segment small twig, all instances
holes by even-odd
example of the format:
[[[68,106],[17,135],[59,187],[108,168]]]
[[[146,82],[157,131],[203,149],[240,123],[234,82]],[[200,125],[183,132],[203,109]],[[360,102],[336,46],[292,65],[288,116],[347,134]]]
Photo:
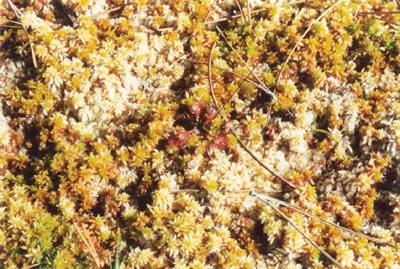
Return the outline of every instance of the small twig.
[[[278,208],[272,204],[269,200],[265,199],[265,197],[260,195],[253,191],[249,193],[250,195],[255,197],[264,203],[271,208],[282,218],[288,223],[298,232],[313,246],[322,254],[338,267],[342,269],[344,269],[332,256],[320,247],[319,247],[317,243],[309,237],[306,233],[299,229],[293,221],[288,217]]]
[[[123,6],[119,6],[119,7],[112,8],[98,13],[92,15],[91,17],[93,20],[97,20],[98,18],[98,17],[111,13],[115,11],[117,11],[123,8]]]
[[[238,136],[235,132],[230,126],[229,128],[230,130],[235,137],[238,141],[239,143],[244,149],[257,163],[274,176],[294,189],[296,189],[296,186],[292,183],[281,176],[275,172],[260,160],[244,143]]]
[[[249,24],[247,20],[248,19],[246,15],[245,15],[241,6],[239,0],[234,0],[236,1],[236,5],[237,5],[240,11],[241,17],[243,17],[244,20],[247,25],[249,25]]]
[[[15,6],[11,0],[7,0],[8,3],[13,12],[16,16],[19,19],[22,14],[22,12],[18,9],[19,8]]]
[[[294,210],[308,217],[316,219],[326,224],[353,235],[364,238],[375,243],[393,246],[391,243],[380,239],[363,234],[341,226],[332,222],[326,220],[316,215],[311,214],[304,210],[281,200],[270,196],[262,196],[258,195],[259,191],[254,191],[253,190],[252,195],[258,198],[261,197],[270,201],[274,202],[278,204]],[[258,194],[256,195],[253,194]]]
[[[252,27],[252,23],[251,10],[249,0],[246,0],[247,10],[249,12],[247,12],[249,24],[250,27]]]
[[[194,189],[173,189],[168,191],[171,193],[199,193],[203,191],[204,190]],[[221,193],[225,193],[223,194],[230,193],[234,193],[247,194],[253,190],[240,189],[242,190],[220,190],[216,192]],[[273,194],[280,193],[283,191],[277,190],[257,190],[257,193],[266,193]]]
[[[292,55],[297,48],[308,33],[309,32],[311,31],[312,27],[315,23],[319,21],[327,14],[331,11],[344,0],[338,0],[338,1],[324,11],[316,20],[312,21],[308,28],[307,29],[300,38],[290,52],[283,65],[280,70],[278,77],[276,81],[276,84],[277,86],[280,80],[284,69],[288,63]]]
[[[213,101],[216,107],[219,108],[219,107],[215,94],[212,81],[212,71],[211,73],[212,65],[212,52],[216,44],[216,42],[215,41],[212,45],[208,59],[208,77],[210,90]]]
[[[161,76],[164,76],[164,74],[171,71],[173,66],[180,61],[185,60],[187,59],[185,59],[188,55],[189,54],[185,54],[179,57],[179,58],[175,60],[170,64],[169,63],[168,70],[163,71],[161,74]]]
[[[216,26],[216,28],[225,41],[232,50],[236,55],[242,62],[245,66],[262,86],[259,88],[262,90],[273,98],[273,100],[279,103],[279,99],[276,96],[265,84],[254,72],[254,68],[252,69],[251,69],[240,55],[233,47],[229,42],[226,37],[218,26]],[[287,108],[284,109],[287,111],[292,117],[293,115],[289,109]]]
[[[359,12],[358,15],[367,15],[382,14],[400,14],[400,11],[375,11],[373,12]]]
[[[98,268],[101,268],[101,264],[99,256],[96,251],[92,241],[91,242],[89,235],[87,239],[84,234],[81,231],[78,225],[74,222],[73,223],[73,224],[79,235],[87,247]]]
[[[247,75],[241,82],[237,87],[235,91],[229,96],[228,100],[224,103],[223,104],[218,110],[217,113],[219,114],[224,108],[233,98],[239,91],[241,86],[242,86],[242,85],[249,77],[252,73],[253,72],[249,72]],[[254,66],[253,71],[255,68]]]
[[[22,27],[21,26],[17,26],[7,25],[0,24],[0,27],[9,28],[17,29],[21,29]],[[9,21],[16,24],[18,24],[18,22],[13,21]]]

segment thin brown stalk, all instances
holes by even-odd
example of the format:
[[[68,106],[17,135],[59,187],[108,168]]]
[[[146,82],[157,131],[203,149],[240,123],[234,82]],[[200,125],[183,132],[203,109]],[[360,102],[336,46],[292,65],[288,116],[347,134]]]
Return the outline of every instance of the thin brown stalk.
[[[238,136],[234,130],[230,127],[229,128],[231,132],[235,137],[238,141],[239,143],[250,156],[262,167],[270,173],[281,181],[285,183],[291,187],[291,188],[295,189],[296,187],[294,184],[287,180],[283,177],[278,174],[261,161],[245,144]]]
[[[251,10],[249,0],[246,0],[247,10],[247,14],[248,18],[249,26],[252,27],[252,23]]]
[[[171,71],[173,66],[177,63],[183,60],[187,60],[185,59],[188,55],[189,54],[185,54],[179,57],[179,58],[175,60],[168,66],[168,70],[163,71],[161,74],[161,76],[166,75],[164,74]]]
[[[19,19],[22,14],[22,12],[15,6],[11,0],[7,0],[8,4],[12,10],[14,14],[15,14],[18,19]]]
[[[73,224],[79,235],[88,249],[88,250],[95,262],[97,267],[100,268],[102,268],[99,256],[96,251],[94,245],[89,236],[85,237],[86,231],[84,235],[79,227],[74,221]]]
[[[254,68],[250,68],[244,60],[240,55],[230,43],[227,39],[226,37],[218,26],[216,26],[216,28],[225,41],[235,54],[241,61],[249,71],[256,79],[260,85],[262,85],[263,86],[259,88],[262,89],[262,90],[273,98],[273,100],[279,103],[279,101],[275,94],[268,88],[265,84],[254,72]],[[294,116],[293,115],[289,109],[287,108],[285,108],[288,113],[292,116]]]
[[[237,87],[235,91],[231,94],[226,102],[224,102],[218,110],[217,113],[219,114],[225,107],[233,98],[239,91],[241,86],[244,81],[247,81],[245,80],[249,78],[248,77],[253,73],[251,72],[250,71],[247,75]]]
[[[309,32],[311,31],[312,27],[315,23],[319,21],[330,12],[344,0],[338,0],[338,1],[328,8],[315,20],[311,22],[309,26],[297,42],[290,52],[283,65],[280,70],[278,77],[276,81],[276,84],[277,86],[280,80],[284,69],[288,63],[292,55],[297,48],[308,33]]]
[[[235,0],[237,6],[238,6],[241,16],[245,21],[246,24],[248,24],[247,19],[247,15],[246,17],[241,7],[239,0]]]
[[[0,24],[0,27],[9,28],[17,29],[21,29],[21,26],[17,26],[7,25]],[[10,21],[10,22],[18,24],[18,22],[12,21]]]
[[[120,7],[116,7],[103,11],[98,13],[91,16],[92,19],[96,20],[101,16],[106,15],[119,10],[123,8],[123,6],[118,6]]]
[[[239,137],[233,129],[233,128],[229,127],[230,132],[235,136],[239,143],[252,158],[261,166],[270,173],[280,180],[293,188],[297,187],[292,183],[282,177],[275,172],[261,161],[245,144]],[[208,72],[209,86],[213,101],[216,107],[219,108],[218,102],[216,98],[213,86],[211,73],[212,75],[212,52],[215,46],[215,41],[210,51],[209,59]],[[218,109],[219,113],[226,123],[228,121],[221,111]]]
[[[322,254],[338,267],[342,269],[345,269],[339,263],[336,259],[335,259],[328,253],[320,247],[318,245],[315,241],[310,238],[307,234],[297,227],[295,223],[288,217],[277,207],[272,204],[268,199],[265,199],[265,197],[260,195],[255,192],[250,192],[250,196],[251,195],[255,197],[264,203],[272,209],[282,218],[288,223],[298,232],[313,246]]]
[[[400,12],[400,11],[375,11],[371,12],[359,12],[358,15],[367,15],[382,14],[399,14]]]
[[[204,190],[194,189],[173,189],[168,191],[171,193],[199,193],[203,191]],[[231,193],[249,194],[252,190],[240,189],[242,190],[223,190],[215,191],[218,193],[222,193],[227,194],[225,193],[233,194]],[[274,194],[281,193],[281,191],[279,190],[257,190],[257,193],[263,193]]]
[[[326,224],[353,235],[364,238],[370,241],[380,244],[388,245],[393,246],[391,243],[380,239],[363,234],[341,226],[332,222],[326,220],[320,217],[313,214],[308,213],[307,211],[276,198],[269,196],[262,196],[263,198],[281,205],[294,210],[308,217],[316,219]],[[256,196],[257,198],[261,197],[258,191],[253,191],[253,196]],[[254,195],[254,193],[258,194],[258,196]]]

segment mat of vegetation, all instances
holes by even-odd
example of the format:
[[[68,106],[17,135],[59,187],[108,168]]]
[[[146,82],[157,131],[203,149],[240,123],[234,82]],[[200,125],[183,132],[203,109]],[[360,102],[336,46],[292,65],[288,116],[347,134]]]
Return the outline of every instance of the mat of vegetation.
[[[299,1],[213,0],[99,0],[1,0],[0,21],[0,268],[350,268],[400,268],[400,18],[398,2],[379,0]]]

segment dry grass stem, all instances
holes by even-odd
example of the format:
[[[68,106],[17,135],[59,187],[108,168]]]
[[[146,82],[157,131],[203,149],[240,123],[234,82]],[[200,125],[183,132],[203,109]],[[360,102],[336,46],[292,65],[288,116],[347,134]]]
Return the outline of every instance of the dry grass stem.
[[[393,247],[394,245],[390,242],[366,235],[362,233],[354,231],[350,229],[341,226],[332,222],[326,220],[318,216],[311,214],[304,210],[281,200],[270,196],[262,196],[260,195],[258,190],[254,190],[256,191],[252,191],[252,195],[257,197],[258,198],[262,197],[264,201],[265,200],[268,200],[274,202],[278,204],[294,210],[308,217],[316,219],[326,224],[353,235],[364,238],[368,240],[379,244],[388,245]]]
[[[94,245],[86,231],[84,227],[81,229],[85,230],[82,232],[80,227],[74,222],[73,221],[73,225],[78,233],[80,237],[86,246],[95,263],[97,267],[98,268],[102,268],[101,261],[100,263],[100,258],[95,249]]]
[[[342,269],[344,269],[331,255],[317,245],[315,241],[310,238],[307,234],[297,227],[295,223],[289,218],[280,210],[275,206],[267,199],[263,196],[260,195],[255,192],[250,192],[250,195],[254,196],[261,201],[271,208],[282,218],[288,223],[298,232],[313,246],[322,254],[338,267]]]

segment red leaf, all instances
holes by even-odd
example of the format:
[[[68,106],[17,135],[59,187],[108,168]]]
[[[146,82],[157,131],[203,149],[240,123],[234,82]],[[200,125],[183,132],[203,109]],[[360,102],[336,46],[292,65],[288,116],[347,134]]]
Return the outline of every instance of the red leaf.
[[[187,143],[191,136],[191,134],[189,131],[183,130],[181,131],[179,131],[170,137],[169,136],[168,143],[169,146],[180,147],[186,144],[188,144]]]
[[[213,140],[211,144],[213,146],[221,150],[225,149],[229,144],[229,138],[226,136],[224,136],[216,135]]]

